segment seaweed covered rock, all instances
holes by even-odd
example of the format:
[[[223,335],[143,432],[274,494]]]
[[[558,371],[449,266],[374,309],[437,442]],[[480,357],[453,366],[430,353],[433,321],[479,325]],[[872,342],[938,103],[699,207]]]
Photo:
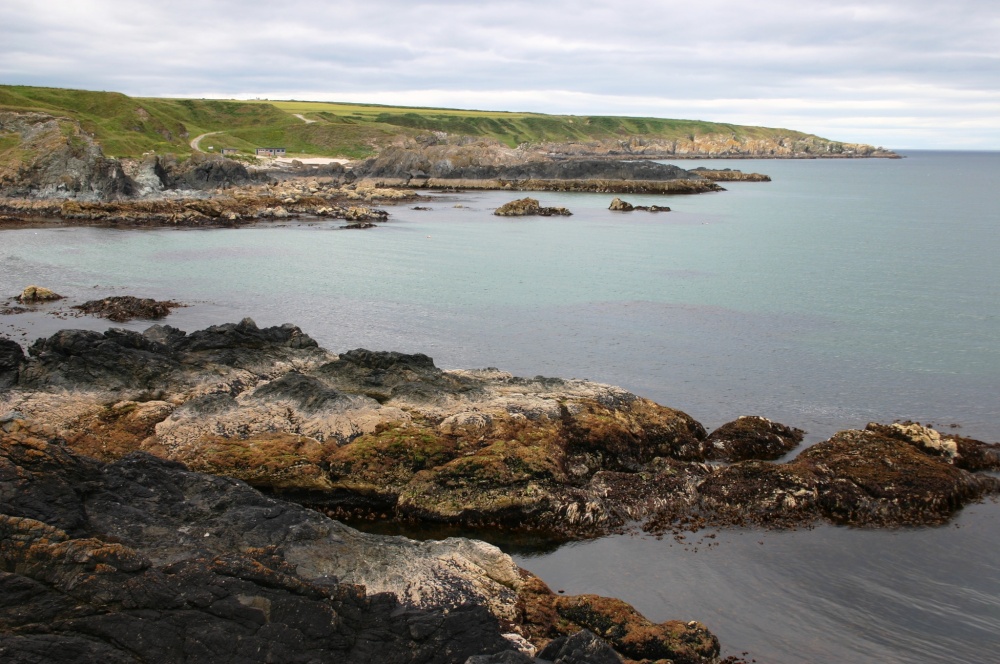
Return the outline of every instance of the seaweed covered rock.
[[[724,424],[712,432],[697,449],[690,452],[691,458],[734,462],[752,459],[769,460],[777,459],[797,447],[802,442],[804,431],[784,425],[759,416],[743,416],[734,421]]]
[[[159,301],[149,298],[139,298],[132,296],[113,296],[99,300],[92,300],[73,307],[87,314],[109,319],[115,322],[126,322],[137,318],[154,320],[166,317],[173,308],[184,306],[179,303],[171,301]]]
[[[864,430],[841,431],[827,441],[810,447],[786,464],[774,464],[758,461],[741,462],[713,472],[697,488],[702,506],[724,520],[771,524],[807,522],[822,518],[838,523],[872,526],[933,524],[944,522],[963,506],[988,494],[1000,491],[1000,480],[991,476],[972,473],[959,467],[947,454],[958,446],[931,429],[916,432],[891,425],[870,425]],[[994,450],[994,446],[966,442],[970,456],[976,450]]]
[[[334,356],[292,324],[263,329],[246,320],[188,333],[160,324],[145,331],[64,331],[34,343],[24,358],[15,343],[4,344],[0,413],[17,411],[25,420],[48,422],[77,450],[110,462],[137,450],[189,465],[190,469],[241,479],[263,489],[281,492],[333,516],[407,520],[540,531],[560,539],[588,537],[639,526],[658,532],[684,521],[791,525],[825,519],[840,523],[875,526],[941,522],[969,502],[1000,491],[1000,480],[982,471],[1000,468],[1000,448],[906,422],[840,433],[783,464],[767,462],[798,446],[803,432],[759,417],[743,417],[708,434],[694,418],[616,387],[583,380],[515,377],[496,369],[443,371],[426,355],[355,349]]]

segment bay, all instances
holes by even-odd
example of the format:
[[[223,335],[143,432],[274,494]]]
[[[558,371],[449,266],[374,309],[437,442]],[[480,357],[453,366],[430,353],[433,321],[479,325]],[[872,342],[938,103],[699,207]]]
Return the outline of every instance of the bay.
[[[681,162],[768,173],[771,183],[725,183],[726,192],[693,196],[624,196],[634,204],[670,204],[672,213],[609,213],[609,195],[539,193],[532,196],[575,212],[568,218],[500,219],[490,211],[519,194],[496,192],[433,195],[419,205],[390,208],[391,222],[368,232],[338,230],[339,223],[319,220],[232,230],[122,230],[87,227],[46,227],[0,231],[0,294],[14,295],[31,282],[51,287],[74,303],[115,293],[185,301],[166,322],[188,330],[251,316],[262,326],[293,321],[333,352],[359,347],[429,353],[444,368],[496,366],[517,374],[581,377],[619,385],[690,414],[710,428],[745,414],[759,414],[807,430],[807,444],[872,421],[912,419],[987,441],[1000,440],[1000,214],[1000,153],[911,152],[903,160],[850,160]],[[627,599],[656,619],[703,619],[728,648],[745,648],[760,661],[942,661],[941,652],[967,662],[997,660],[997,506],[987,503],[960,516],[961,526],[881,533],[827,527],[792,533],[726,532],[709,549],[638,537],[597,540],[537,556],[519,554],[519,562],[571,593],[597,591]],[[64,327],[107,328],[105,320],[60,317],[50,305],[32,313],[0,316],[0,332],[25,342]],[[138,320],[123,326],[141,330],[149,324]]]

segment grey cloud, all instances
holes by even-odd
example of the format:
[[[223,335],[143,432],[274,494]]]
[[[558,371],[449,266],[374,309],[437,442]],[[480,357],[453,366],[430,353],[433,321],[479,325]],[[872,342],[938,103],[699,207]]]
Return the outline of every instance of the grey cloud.
[[[868,109],[863,117],[919,117],[921,109],[899,108],[900,100],[926,105],[926,90],[934,91],[933,116],[956,126],[965,117],[975,124],[985,115],[999,116],[996,96],[986,100],[987,107],[966,108],[961,92],[1000,90],[999,6],[973,0],[945,3],[924,0],[833,3],[804,0],[724,1],[700,3],[654,0],[625,4],[607,1],[409,2],[386,0],[318,3],[313,0],[217,2],[182,0],[171,3],[111,0],[7,0],[0,12],[0,82],[113,89],[137,95],[218,93],[228,95],[251,93],[274,97],[287,90],[317,98],[336,98],[337,94],[405,95],[453,93],[451,105],[464,106],[493,93],[537,91],[528,110],[587,113],[605,108],[636,115],[654,114],[656,100],[688,100],[693,118],[712,109],[705,101],[743,98],[747,112],[765,113],[763,124],[777,125],[781,119],[829,117],[829,127],[863,115],[823,106],[842,97],[883,103],[880,108]],[[755,109],[752,100],[797,99],[814,110],[796,115]],[[1000,125],[981,129],[984,147],[999,147]],[[586,101],[592,107],[564,108],[554,99]],[[914,137],[930,135],[924,128],[914,125]],[[559,96],[552,92],[578,93],[579,97]],[[863,133],[878,130],[856,124]]]

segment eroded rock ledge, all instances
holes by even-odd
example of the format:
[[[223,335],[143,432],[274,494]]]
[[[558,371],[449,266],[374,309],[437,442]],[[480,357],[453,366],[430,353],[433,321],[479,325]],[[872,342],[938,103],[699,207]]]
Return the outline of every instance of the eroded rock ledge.
[[[339,516],[361,516],[540,531],[563,538],[580,538],[638,526],[660,533],[681,523],[795,525],[821,520],[864,526],[943,523],[966,503],[1000,491],[1000,480],[982,471],[1000,468],[999,446],[945,434],[913,424],[871,425],[862,430],[841,432],[784,463],[771,462],[798,446],[802,432],[759,417],[741,418],[710,433],[690,416],[612,386],[578,380],[519,378],[498,370],[442,371],[427,356],[357,350],[332,355],[293,325],[262,329],[249,320],[186,334],[169,326],[155,326],[142,333],[65,331],[34,343],[25,357],[14,342],[0,342],[1,410],[53,425],[73,449],[111,462],[137,450],[187,464],[194,470],[237,478]]]
[[[548,645],[541,655],[568,663],[631,661],[654,656],[691,664],[716,662],[720,644],[702,624],[674,621],[654,625],[621,601],[595,596],[558,596],[490,544],[462,539],[420,543],[405,538],[366,535],[299,505],[265,497],[241,481],[190,472],[180,464],[137,452],[109,465],[75,453],[47,427],[8,417],[0,429],[0,658],[13,664],[32,662],[322,662],[377,663],[534,662],[527,654]]]
[[[343,219],[351,224],[387,221],[388,212],[373,206],[416,200],[414,192],[391,188],[378,187],[371,183],[344,184],[337,178],[305,178],[278,183],[248,186],[207,194],[192,192],[171,197],[106,201],[12,198],[0,198],[0,226],[48,219],[59,219],[69,222],[121,226],[237,226],[265,222],[280,222],[303,217],[314,218]]]

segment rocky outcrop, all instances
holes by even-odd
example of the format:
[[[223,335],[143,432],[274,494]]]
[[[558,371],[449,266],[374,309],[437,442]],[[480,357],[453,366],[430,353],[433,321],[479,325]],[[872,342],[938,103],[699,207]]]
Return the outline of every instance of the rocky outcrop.
[[[305,508],[261,495],[242,482],[190,472],[181,465],[138,452],[109,465],[76,454],[43,427],[19,421],[0,434],[0,652],[6,661],[137,662],[141,661],[434,662],[448,663],[545,646],[551,639],[576,633],[584,625],[616,625],[605,637],[664,653],[703,653],[695,662],[714,662],[719,650],[713,636],[697,623],[649,623],[626,604],[603,597],[558,597],[492,545],[460,538],[420,543],[403,538],[363,534]],[[590,644],[583,650],[608,654],[608,644],[587,634],[573,642]]]
[[[355,165],[352,171],[357,179],[411,179],[417,181],[432,179],[461,180],[495,180],[510,183],[533,180],[626,180],[659,181],[700,178],[676,166],[647,161],[577,160],[552,160],[543,155],[522,150],[513,150],[493,141],[484,140],[473,143],[445,144],[406,148],[396,147],[388,148],[376,157]]]
[[[630,159],[727,158],[797,158],[801,159],[824,158],[900,158],[897,154],[889,150],[869,145],[838,142],[799,132],[789,131],[783,135],[759,136],[744,135],[733,132],[694,134],[679,138],[664,138],[652,136],[642,136],[562,143],[546,143],[534,147],[535,151],[560,159],[582,158]]]
[[[715,460],[733,462],[755,459],[762,460],[774,460],[792,451],[803,441],[803,430],[786,426],[758,416],[745,416],[721,426],[715,430],[704,440],[699,442],[692,448],[681,452],[681,456],[694,460]]]
[[[617,197],[612,200],[612,201],[608,209],[612,211],[629,212],[637,210],[651,212],[667,212],[671,211],[670,207],[653,205],[651,206],[642,206],[644,205],[635,206]]]
[[[144,333],[64,331],[30,346],[28,359],[11,352],[2,372],[11,386],[0,394],[0,412],[17,411],[28,419],[50,421],[76,450],[111,461],[137,449],[189,465],[194,470],[238,478],[337,516],[391,518],[494,528],[532,529],[561,538],[579,538],[633,527],[637,523],[658,532],[686,523],[789,525],[819,520],[873,526],[943,522],[969,501],[1000,491],[1000,480],[982,471],[1000,469],[1000,447],[944,434],[914,424],[872,425],[862,431],[845,431],[783,463],[769,463],[800,444],[802,432],[759,417],[740,418],[708,434],[692,417],[611,386],[578,380],[516,378],[499,370],[442,371],[428,356],[354,350],[334,356],[293,326],[260,329],[248,320],[186,334],[168,326],[154,326]]]
[[[16,299],[23,304],[34,304],[62,299],[62,296],[47,288],[34,285],[29,285],[23,289],[21,293]]]
[[[369,183],[361,183],[344,186],[334,179],[304,179],[297,181],[230,189],[224,192],[187,198],[167,198],[105,202],[10,199],[0,199],[0,211],[13,220],[28,220],[40,218],[59,218],[74,223],[86,223],[120,226],[221,226],[236,227],[255,223],[290,220],[305,217],[327,219],[343,219],[353,223],[387,221],[388,213],[370,205],[414,200],[417,196],[409,191],[375,186]]]
[[[542,207],[537,199],[528,197],[511,201],[494,210],[494,216],[512,217],[527,216],[571,216],[572,214],[569,210],[563,207]]]
[[[17,383],[21,366],[26,362],[23,350],[20,345],[12,340],[4,338],[0,338],[0,389],[11,387]]]
[[[171,301],[159,301],[149,298],[139,298],[132,296],[113,296],[99,300],[92,300],[72,307],[85,313],[108,319],[115,322],[126,322],[137,318],[154,320],[165,318],[173,308],[184,306],[179,303]]]
[[[722,190],[714,182],[676,166],[647,161],[633,161],[577,158],[573,159],[553,159],[550,154],[525,146],[513,150],[495,141],[483,139],[436,142],[422,145],[414,144],[387,148],[377,156],[355,165],[349,176],[358,180],[398,186],[475,189],[507,189],[527,191],[573,191],[655,193],[696,193]]]
[[[134,182],[126,176],[117,160],[105,157],[101,149],[76,121],[37,112],[22,112],[0,111],[0,137],[5,138],[4,149],[0,151],[0,195],[35,198],[74,198],[82,200],[113,200],[129,196],[134,192]]]
[[[710,169],[703,167],[691,169],[691,173],[696,173],[701,176],[714,181],[732,181],[755,182],[770,182],[771,178],[766,175],[758,173],[745,173],[738,170],[728,169]]]

